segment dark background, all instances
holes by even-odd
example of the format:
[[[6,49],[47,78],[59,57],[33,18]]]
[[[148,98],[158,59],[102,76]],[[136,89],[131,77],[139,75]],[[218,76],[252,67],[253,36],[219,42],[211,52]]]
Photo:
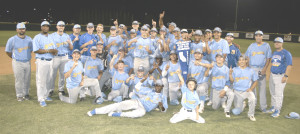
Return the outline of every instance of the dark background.
[[[47,19],[50,23],[55,24],[60,20],[62,20],[69,24],[79,23],[80,24],[86,24],[91,21],[95,24],[101,23],[105,25],[113,25],[113,20],[118,18],[119,24],[123,23],[123,24],[131,26],[131,21],[136,20],[144,24],[151,24],[151,19],[154,19],[158,24],[159,15],[162,11],[166,11],[164,21],[165,25],[169,22],[174,22],[181,28],[199,28],[203,29],[208,28],[212,29],[217,26],[218,26],[225,30],[233,30],[234,28],[236,4],[237,0],[174,0],[170,1],[156,0],[150,0],[146,1],[140,0],[104,0],[92,1],[88,0],[74,1],[59,1],[26,1],[22,2],[16,1],[10,1],[6,4],[2,3],[0,6],[0,22],[15,22],[28,21],[31,23],[40,23],[43,19]],[[237,31],[255,31],[259,29],[271,33],[285,33],[300,34],[300,0],[238,0]]]

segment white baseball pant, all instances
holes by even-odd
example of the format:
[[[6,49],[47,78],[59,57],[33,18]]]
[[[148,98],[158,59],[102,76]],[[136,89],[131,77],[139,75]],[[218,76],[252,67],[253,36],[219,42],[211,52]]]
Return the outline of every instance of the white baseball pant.
[[[20,62],[13,59],[12,62],[12,66],[15,78],[15,84],[16,96],[19,97],[24,97],[25,95],[29,95],[30,84],[31,76],[31,65],[30,61],[26,62]]]
[[[243,102],[245,99],[249,99],[248,100],[249,107],[248,116],[254,116],[255,110],[255,100],[256,100],[255,96],[253,92],[251,92],[243,91],[245,92],[239,91],[234,90],[235,98],[234,97],[235,101],[233,101],[237,104],[235,104],[235,108],[238,108],[242,110],[242,111],[244,110],[243,107]]]
[[[262,110],[267,108],[267,104],[266,91],[266,75],[263,75],[258,81],[257,79],[258,85],[258,90],[260,102],[260,109]],[[255,72],[256,73],[258,74],[259,71],[262,71],[262,68],[251,67]],[[253,91],[255,95],[255,98],[259,98],[257,96],[257,94],[256,87]],[[255,104],[257,104],[257,99],[256,99]]]
[[[281,81],[284,76],[284,74],[277,74],[279,75],[271,73],[270,75],[269,84],[270,91],[271,97],[271,105],[274,106],[275,109],[280,111],[282,106],[283,100],[284,94],[283,96],[284,90],[286,83],[282,83]]]
[[[47,98],[50,91],[50,83],[52,75],[52,71],[53,71],[52,67],[53,63],[53,60],[49,61],[38,59],[36,59],[36,78],[37,94],[38,100],[39,102],[43,101]]]
[[[188,110],[183,107],[182,107],[179,112],[174,115],[170,120],[171,123],[175,123],[188,119],[192,120],[198,123],[205,123],[205,121],[199,114],[199,118],[197,121],[196,117],[196,113],[197,114],[195,110]]]
[[[221,98],[219,97],[220,91],[221,91],[223,90],[217,91],[216,89],[212,89],[213,93],[212,104],[212,108],[216,110],[217,109],[221,106],[222,102],[224,102],[223,98],[224,99],[226,99],[225,97]],[[227,101],[226,109],[225,107],[224,112],[230,112],[230,109],[234,99],[234,94],[233,92],[229,87],[227,91],[226,92],[227,100],[226,103]]]
[[[51,91],[54,91],[55,87],[55,82],[57,74],[58,69],[59,70],[58,87],[58,91],[64,91],[64,67],[66,63],[67,62],[69,61],[68,56],[68,55],[64,56],[54,56],[53,61],[53,70],[51,82],[51,88],[50,86]]]
[[[122,96],[123,100],[124,98],[128,98],[128,86],[123,83],[120,89],[116,90],[113,90],[113,88],[109,94],[108,93],[108,98],[106,98],[110,101],[111,101],[118,96]]]

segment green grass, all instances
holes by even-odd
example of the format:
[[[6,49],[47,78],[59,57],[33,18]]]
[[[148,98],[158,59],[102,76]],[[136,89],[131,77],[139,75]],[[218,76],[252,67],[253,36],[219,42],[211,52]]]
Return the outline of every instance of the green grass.
[[[95,108],[107,105],[111,102],[106,102],[100,105],[92,104],[92,98],[88,98],[86,101],[75,104],[69,104],[59,101],[56,91],[53,97],[54,102],[49,102],[47,107],[40,107],[37,101],[35,79],[35,73],[32,73],[30,96],[32,97],[30,101],[17,102],[15,95],[14,83],[14,79],[13,75],[0,75],[0,106],[0,129],[2,134],[11,133],[202,133],[249,133],[266,133],[270,134],[283,133],[300,133],[299,120],[293,120],[284,118],[285,115],[293,111],[300,113],[300,104],[299,85],[286,84],[285,92],[285,96],[283,104],[283,108],[281,112],[281,116],[275,119],[275,118],[270,117],[270,114],[263,114],[257,109],[255,115],[257,122],[251,122],[247,117],[248,108],[239,116],[233,116],[230,118],[226,118],[222,108],[214,112],[211,107],[206,106],[205,111],[201,116],[206,120],[206,124],[198,124],[188,120],[175,124],[169,123],[169,119],[173,116],[172,112],[178,112],[181,106],[169,106],[168,112],[164,113],[153,111],[148,113],[143,117],[134,119],[124,118],[109,117],[106,115],[96,115],[92,117],[87,117],[86,112]],[[268,92],[268,105],[270,100],[269,91]]]

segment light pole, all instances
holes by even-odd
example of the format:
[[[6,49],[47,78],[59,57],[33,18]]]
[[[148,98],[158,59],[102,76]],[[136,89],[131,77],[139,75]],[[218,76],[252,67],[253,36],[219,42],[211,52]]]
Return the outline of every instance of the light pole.
[[[238,2],[239,0],[236,1],[236,5],[235,18],[234,29],[236,32],[237,28],[237,22],[238,8]]]

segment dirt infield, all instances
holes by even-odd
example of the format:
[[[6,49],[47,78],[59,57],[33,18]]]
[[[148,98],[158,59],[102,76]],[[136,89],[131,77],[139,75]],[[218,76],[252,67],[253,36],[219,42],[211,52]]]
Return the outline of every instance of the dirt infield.
[[[0,75],[2,75],[13,74],[12,65],[11,59],[7,56],[5,51],[5,47],[0,47],[0,66],[1,67],[0,71]],[[300,79],[298,78],[297,77],[298,74],[300,74],[300,58],[298,57],[293,57],[293,68],[288,80],[288,83],[295,84],[296,84],[300,85]],[[35,63],[34,54],[32,54],[31,66],[32,72],[34,72],[36,67]],[[267,80],[269,77],[269,73],[271,72],[267,72]]]

